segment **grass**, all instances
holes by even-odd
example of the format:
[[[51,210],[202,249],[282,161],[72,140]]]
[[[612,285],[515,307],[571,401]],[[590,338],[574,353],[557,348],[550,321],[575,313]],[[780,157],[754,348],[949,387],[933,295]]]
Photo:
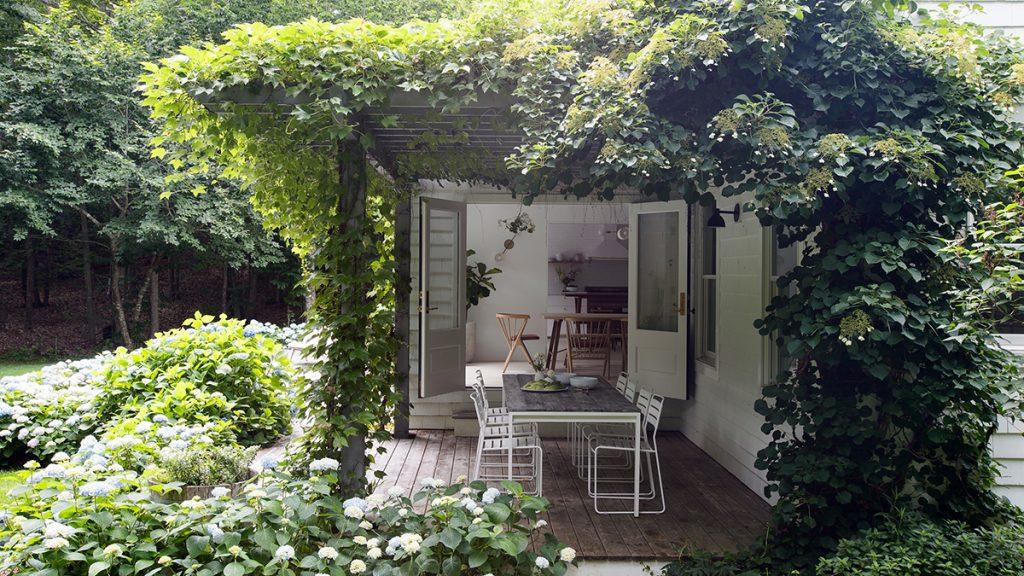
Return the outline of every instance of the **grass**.
[[[22,361],[0,361],[0,377],[11,376],[16,376],[37,370],[43,367],[54,363],[54,360],[42,360]]]

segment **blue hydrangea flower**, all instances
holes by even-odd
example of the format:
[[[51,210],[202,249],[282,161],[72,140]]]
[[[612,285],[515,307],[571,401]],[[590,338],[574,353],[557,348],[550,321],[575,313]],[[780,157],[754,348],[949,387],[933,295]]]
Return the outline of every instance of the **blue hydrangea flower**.
[[[80,488],[80,492],[85,496],[90,497],[98,497],[107,496],[115,490],[115,486],[109,482],[105,481],[88,482]]]

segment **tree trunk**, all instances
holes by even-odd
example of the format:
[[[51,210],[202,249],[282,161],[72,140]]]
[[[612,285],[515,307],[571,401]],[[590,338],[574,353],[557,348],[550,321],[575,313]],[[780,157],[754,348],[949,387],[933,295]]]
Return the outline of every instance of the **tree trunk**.
[[[85,293],[85,314],[87,337],[89,343],[94,345],[97,341],[96,336],[96,323],[94,293],[90,249],[89,223],[86,215],[81,213],[80,218],[80,222],[82,249],[82,261],[83,281]]]
[[[221,297],[220,310],[222,314],[227,314],[229,282],[229,267],[225,264],[223,268],[222,277]]]
[[[151,272],[150,291],[150,326],[151,334],[155,335],[160,330],[159,289],[159,275],[158,270],[154,267]]]
[[[24,293],[25,315],[25,329],[30,332],[34,327],[34,309],[36,288],[35,283],[35,260],[32,236],[30,232],[26,237],[25,246],[25,270]]]
[[[249,291],[247,301],[247,305],[246,316],[250,318],[254,318],[256,314],[258,294],[258,278],[256,270],[250,266],[248,271]]]
[[[158,261],[158,255],[154,254],[150,265],[144,275],[143,283],[139,290],[133,309],[132,318],[132,323],[136,324],[140,322],[143,303],[146,295],[149,290],[149,286],[153,276],[152,273],[156,268]]]
[[[49,306],[50,300],[50,287],[52,264],[52,244],[44,239],[44,252],[43,287],[42,285],[43,294],[41,300],[37,292],[36,297],[37,305],[41,307],[45,307]]]
[[[117,241],[112,239],[110,243],[111,259],[111,282],[112,298],[115,314],[115,321],[118,330],[121,335],[122,343],[129,349],[134,348],[127,322],[122,291],[123,269],[117,260],[118,256],[118,248]]]

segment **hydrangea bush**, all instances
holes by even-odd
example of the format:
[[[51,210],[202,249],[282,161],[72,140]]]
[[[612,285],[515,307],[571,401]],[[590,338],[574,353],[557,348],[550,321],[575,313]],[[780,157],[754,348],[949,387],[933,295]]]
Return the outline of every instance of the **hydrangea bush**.
[[[174,330],[157,335],[137,351],[120,350],[110,362],[105,377],[104,392],[97,405],[100,419],[109,419],[129,414],[158,413],[174,419],[187,421],[230,420],[238,441],[245,445],[265,444],[288,432],[291,417],[284,391],[292,373],[280,343],[259,333],[256,328],[247,328],[243,321],[222,318],[214,323],[213,317],[197,314],[185,323],[191,330]]]
[[[25,375],[0,378],[0,461],[7,462],[28,456],[48,460],[54,453],[75,451],[82,439],[96,429],[99,422],[95,413],[95,404],[102,387],[102,369],[112,357],[108,352],[90,359],[60,362]]]
[[[215,491],[211,498],[172,502],[156,496],[177,486],[156,484],[145,474],[61,458],[43,469],[36,466],[28,484],[13,491],[13,503],[0,517],[0,573],[14,569],[19,575],[64,576],[204,574],[234,576],[249,574],[304,576],[355,574],[394,575],[435,574],[549,574],[561,576],[575,559],[575,550],[561,546],[549,533],[536,553],[530,545],[534,532],[544,524],[537,517],[548,505],[545,500],[524,494],[519,484],[507,483],[502,490],[479,483],[446,485],[436,479],[425,479],[411,500],[404,488],[394,487],[386,493],[346,499],[337,496],[337,460],[319,459],[310,463],[308,477],[267,470],[237,498],[230,498],[226,489]]]
[[[75,454],[87,438],[86,452],[139,471],[154,463],[157,454],[164,449],[184,450],[197,445],[264,443],[288,432],[290,416],[286,391],[295,376],[284,355],[284,345],[303,336],[304,325],[281,327],[254,321],[244,322],[198,315],[184,328],[162,333],[140,350],[105,352],[93,358],[60,362],[29,374],[0,378],[0,467],[9,467],[31,459],[47,462],[57,453]]]

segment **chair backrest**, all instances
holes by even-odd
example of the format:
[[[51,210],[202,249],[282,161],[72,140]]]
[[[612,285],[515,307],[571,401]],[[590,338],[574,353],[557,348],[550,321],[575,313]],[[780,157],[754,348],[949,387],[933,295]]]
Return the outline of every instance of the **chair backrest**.
[[[474,389],[478,389],[482,391],[485,387],[485,383],[483,375],[481,370],[477,368],[475,379],[472,385],[473,385]]]
[[[627,378],[627,380],[623,394],[623,395],[628,401],[632,403],[636,401],[637,397],[637,385],[635,381]]]
[[[662,415],[665,398],[660,395],[652,395],[648,403],[647,413],[645,421],[647,427],[651,428],[652,437],[657,434],[660,423],[660,419]]]
[[[473,401],[476,414],[478,419],[478,423],[482,430],[486,423],[486,416],[487,410],[485,402],[485,396],[480,391],[475,390],[469,394]]]
[[[531,317],[529,314],[504,313],[497,313],[496,318],[502,331],[503,335],[510,350],[514,347],[516,339],[522,336]]]
[[[641,417],[643,421],[646,421],[647,416],[651,400],[654,395],[653,393],[645,389],[641,388],[636,398],[636,405],[639,409],[641,413]]]
[[[620,393],[621,395],[625,395],[626,389],[629,381],[626,372],[620,372],[617,379],[615,387],[616,391]]]
[[[611,341],[610,332],[611,322],[607,320],[584,320],[566,319],[569,354],[575,358],[594,359],[607,357],[611,352]]]

